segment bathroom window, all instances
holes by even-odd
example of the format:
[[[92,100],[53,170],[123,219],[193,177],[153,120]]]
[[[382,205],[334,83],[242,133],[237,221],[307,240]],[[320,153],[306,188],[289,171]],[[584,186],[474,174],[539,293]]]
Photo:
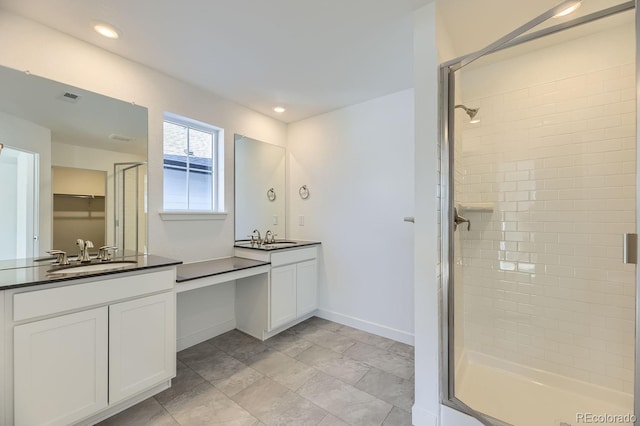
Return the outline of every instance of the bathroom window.
[[[221,154],[222,129],[217,127],[173,114],[165,113],[163,133],[164,146],[163,151],[164,189],[163,209],[165,213],[176,212],[199,212],[209,213],[220,212],[222,208],[221,195],[221,179],[219,161]]]

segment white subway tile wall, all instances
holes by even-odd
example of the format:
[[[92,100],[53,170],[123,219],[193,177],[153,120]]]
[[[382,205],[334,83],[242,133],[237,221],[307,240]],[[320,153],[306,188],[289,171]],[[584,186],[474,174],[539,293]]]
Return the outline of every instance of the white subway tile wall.
[[[635,65],[630,63],[606,68],[512,90],[502,91],[495,85],[488,87],[485,95],[463,100],[468,107],[480,107],[481,122],[474,125],[464,123],[456,161],[456,202],[462,206],[461,214],[471,219],[471,229],[456,232],[462,240],[462,277],[457,278],[464,283],[464,345],[467,350],[480,352],[513,362],[628,393],[633,391],[634,359],[635,267],[622,264],[622,234],[635,231],[636,178]],[[464,208],[479,204],[493,206],[493,212]]]

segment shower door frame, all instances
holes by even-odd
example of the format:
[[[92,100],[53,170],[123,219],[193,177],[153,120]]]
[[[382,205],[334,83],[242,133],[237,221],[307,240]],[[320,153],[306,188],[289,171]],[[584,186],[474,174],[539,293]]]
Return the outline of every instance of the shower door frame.
[[[441,247],[440,254],[440,370],[440,400],[442,404],[473,417],[486,426],[512,426],[507,423],[474,410],[455,396],[454,307],[453,283],[454,271],[454,176],[452,172],[454,163],[454,136],[455,72],[483,56],[529,41],[629,10],[635,9],[636,93],[640,87],[640,38],[638,29],[640,28],[640,14],[638,8],[638,0],[632,0],[567,22],[530,33],[526,33],[552,17],[572,3],[572,0],[566,0],[483,49],[440,65],[439,76],[439,130],[441,215],[440,226]],[[636,268],[636,304],[634,405],[634,414],[640,416],[640,387],[640,379],[637,374],[640,370],[640,341],[638,331],[640,320],[640,268]],[[640,174],[638,170],[640,163],[640,150],[637,149],[640,138],[640,96],[636,96],[636,229],[640,219]]]
[[[135,253],[140,254],[147,254],[146,249],[141,252],[139,213],[140,193],[140,187],[139,183],[140,177],[140,166],[148,166],[148,162],[124,162],[122,163],[114,163],[114,172],[113,176],[114,192],[113,202],[114,214],[114,245],[122,250],[122,255],[125,255],[125,236],[126,224],[124,197],[125,192],[124,183],[124,173],[129,170],[136,169],[136,182],[135,193],[136,205],[135,210],[136,214],[135,223]],[[145,240],[142,244],[145,248],[148,244],[148,220],[145,220]],[[123,188],[119,188],[120,181],[118,177],[118,173],[122,173]],[[146,197],[147,192],[146,181],[142,189]],[[121,206],[118,202],[121,196],[124,198]],[[118,209],[122,209],[121,213]],[[148,201],[144,200],[145,204]]]

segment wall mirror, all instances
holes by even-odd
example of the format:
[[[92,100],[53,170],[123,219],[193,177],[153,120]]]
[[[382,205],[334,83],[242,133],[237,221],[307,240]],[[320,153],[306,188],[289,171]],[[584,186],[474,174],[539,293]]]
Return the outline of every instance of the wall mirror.
[[[147,108],[5,67],[0,67],[0,196],[3,208],[0,214],[0,261],[44,256],[47,250],[55,248],[77,255],[76,238],[94,240],[96,252],[99,245],[115,245],[123,255],[147,251],[147,222],[146,218]]]
[[[285,219],[286,209],[285,182],[285,148],[278,146],[235,134],[235,240],[247,240],[254,229],[258,229],[263,237],[267,229],[275,233],[278,239],[285,239],[286,223]]]

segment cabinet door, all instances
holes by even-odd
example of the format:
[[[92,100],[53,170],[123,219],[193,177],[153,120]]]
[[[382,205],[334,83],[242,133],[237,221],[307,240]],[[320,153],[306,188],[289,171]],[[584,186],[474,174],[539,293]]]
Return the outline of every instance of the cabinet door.
[[[297,316],[299,317],[317,309],[317,287],[318,283],[317,270],[317,260],[315,259],[297,264],[296,279],[297,277]]]
[[[40,425],[67,425],[90,415],[107,406],[107,361],[108,313],[107,306],[95,309],[21,325],[14,328],[14,389],[15,425],[35,426]]]
[[[296,264],[271,269],[270,302],[270,324],[269,331],[296,319]]]
[[[150,387],[161,383],[175,376],[176,360],[175,313],[175,295],[172,291],[116,304],[109,306],[109,403],[114,404]]]

